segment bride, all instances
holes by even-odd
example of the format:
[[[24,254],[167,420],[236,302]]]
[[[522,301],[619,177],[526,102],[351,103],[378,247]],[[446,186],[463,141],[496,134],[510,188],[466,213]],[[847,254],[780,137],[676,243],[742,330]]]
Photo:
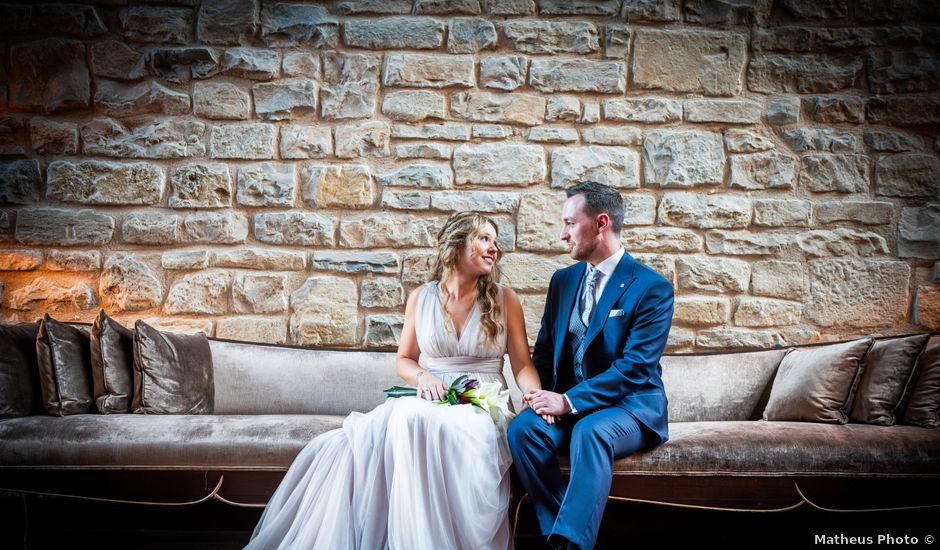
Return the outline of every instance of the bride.
[[[508,351],[516,382],[524,393],[541,387],[530,358],[520,301],[512,290],[496,283],[501,252],[497,244],[497,225],[481,214],[465,212],[452,215],[440,230],[431,281],[415,290],[408,299],[395,370],[402,380],[417,387],[418,397],[390,399],[368,413],[351,413],[340,428],[317,436],[300,452],[267,506],[247,548],[440,550],[447,549],[504,549],[513,547],[508,515],[510,453],[506,440],[506,418],[495,421],[486,411],[472,405],[438,405],[451,381],[464,374],[482,383],[497,381],[506,388],[502,373],[503,355]]]

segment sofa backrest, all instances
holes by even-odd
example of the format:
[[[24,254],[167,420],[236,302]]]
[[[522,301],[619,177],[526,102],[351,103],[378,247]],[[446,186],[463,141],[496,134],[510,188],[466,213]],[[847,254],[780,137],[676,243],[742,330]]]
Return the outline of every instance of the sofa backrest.
[[[386,351],[340,350],[335,351],[210,340],[215,374],[215,414],[323,414],[344,415],[351,411],[368,411],[384,401],[383,389],[404,383],[395,375],[395,353]],[[786,350],[769,350],[756,352],[703,355],[664,356],[662,360],[664,382],[669,400],[670,422],[680,422],[702,420],[745,420],[759,418],[775,371]],[[512,380],[508,360],[504,371],[517,408],[522,396]]]

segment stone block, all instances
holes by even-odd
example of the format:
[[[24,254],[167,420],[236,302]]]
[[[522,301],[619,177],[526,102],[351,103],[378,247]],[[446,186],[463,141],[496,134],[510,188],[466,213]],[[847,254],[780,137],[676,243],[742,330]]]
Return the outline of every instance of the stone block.
[[[689,289],[723,293],[728,292],[743,292],[747,291],[750,279],[750,264],[741,260],[698,255],[677,258],[678,282],[680,289]]]
[[[215,337],[220,339],[262,343],[278,345],[287,343],[287,322],[284,318],[252,316],[243,316],[239,317],[230,317],[219,319],[216,324]]]
[[[141,78],[145,75],[144,58],[143,54],[122,41],[114,40],[98,41],[91,45],[91,71],[95,76],[120,80],[136,80]]]
[[[447,45],[447,51],[452,54],[469,54],[493,47],[497,41],[497,33],[494,24],[486,19],[476,18],[455,18],[450,21],[449,26]]]
[[[923,147],[923,141],[920,136],[912,135],[906,133],[891,131],[866,131],[864,134],[864,141],[866,145],[874,151],[895,153],[902,152],[911,152],[919,150]]]
[[[600,145],[638,146],[642,144],[642,134],[639,128],[615,126],[595,126],[581,129],[582,139],[585,143]]]
[[[49,113],[90,107],[90,81],[85,48],[81,41],[58,38],[48,38],[26,42],[14,43],[9,50],[10,67],[9,84],[9,105],[16,109],[44,113]]]
[[[917,288],[917,292],[915,302],[915,316],[912,324],[922,326],[933,331],[940,329],[940,289],[936,286],[926,285],[922,285]]]
[[[472,56],[463,55],[438,56],[426,54],[387,54],[385,60],[383,75],[383,85],[388,86],[396,86],[442,88],[454,86],[467,87],[473,87],[475,83],[474,61]]]
[[[416,122],[430,118],[437,119],[446,119],[446,111],[445,98],[442,94],[427,90],[405,90],[389,92],[384,96],[382,107],[382,112],[391,119]]]
[[[731,302],[728,298],[713,296],[696,296],[680,296],[675,299],[674,310],[674,322],[682,324],[701,326],[710,326],[723,324],[729,322],[731,310]]]
[[[534,15],[536,12],[536,7],[535,0],[486,0],[486,9],[488,14],[497,15]]]
[[[675,228],[638,228],[623,230],[621,240],[625,248],[631,251],[660,252],[694,252],[702,250],[703,242],[702,237],[690,230]]]
[[[260,48],[238,47],[226,49],[220,63],[221,74],[255,80],[270,80],[278,76],[280,61],[278,51]]]
[[[431,273],[431,268],[434,258],[434,253],[421,251],[417,252],[408,253],[404,256],[402,264],[402,283],[408,285],[419,285],[429,281]]]
[[[258,25],[258,12],[257,3],[253,0],[204,0],[201,4],[198,14],[197,33],[198,38],[202,43],[228,45],[236,45],[255,36]]]
[[[730,187],[749,190],[770,189],[793,189],[796,183],[797,175],[798,159],[786,154],[775,152],[769,152],[746,155],[736,155],[731,158]]]
[[[544,181],[547,170],[544,151],[541,146],[533,145],[502,143],[485,143],[472,145],[460,145],[455,149],[453,162],[457,184],[510,185],[518,185],[523,186]]]
[[[712,96],[728,96],[738,94],[742,88],[741,78],[745,65],[747,42],[746,35],[738,32],[695,30],[638,30],[635,36],[632,73],[634,86],[641,89],[659,89],[672,92],[700,93]]]
[[[188,83],[192,79],[209,78],[221,71],[218,56],[215,50],[204,46],[197,47],[151,48],[146,55],[144,62],[149,74],[173,83],[180,84]]]
[[[321,86],[321,114],[325,119],[367,118],[374,114],[379,83],[379,74],[381,59],[378,55],[362,54],[350,54],[334,52],[327,52],[322,55],[322,61],[324,77]]]
[[[25,286],[7,292],[5,299],[5,307],[12,310],[23,311],[31,311],[55,314],[65,312],[88,311],[98,307],[98,299],[93,289],[88,283],[81,281],[64,281],[42,277],[38,277]]]
[[[473,211],[478,212],[497,212],[514,213],[519,204],[519,195],[515,193],[483,191],[449,191],[430,194],[430,207],[434,210],[453,212]]]
[[[226,82],[196,82],[193,88],[193,103],[194,113],[199,117],[216,120],[245,120],[249,118],[251,109],[251,99],[247,92],[234,84]]]
[[[639,188],[639,156],[635,151],[621,147],[588,146],[584,147],[559,147],[552,150],[552,188],[566,188],[584,180],[591,180],[618,188]]]
[[[207,250],[172,250],[174,251],[164,252],[161,257],[161,265],[164,269],[171,270],[197,270],[206,269],[209,265],[209,256]]]
[[[398,190],[391,189],[384,189],[381,198],[381,204],[382,208],[386,208],[402,210],[426,210],[430,209],[431,199],[431,194],[424,191]]]
[[[818,152],[853,153],[859,149],[857,136],[853,133],[830,129],[806,128],[798,128],[783,132],[783,137],[796,152]]]
[[[210,156],[214,158],[227,159],[272,159],[275,153],[274,145],[276,128],[272,125],[261,123],[243,123],[214,126],[210,132],[209,145]]]
[[[291,47],[302,46],[320,49],[336,49],[339,44],[339,23],[337,19],[329,15],[326,8],[316,5],[277,3],[263,5],[261,15],[261,38],[268,46],[284,46]]]
[[[542,255],[526,253],[507,254],[500,264],[502,276],[501,282],[518,291],[546,292],[552,275],[558,270],[571,264],[572,260],[566,255],[552,256],[548,257]]]
[[[276,213],[259,213],[254,216],[254,237],[259,241],[270,244],[281,245],[320,246],[335,246],[335,222],[331,216],[301,212],[278,212]]]
[[[318,88],[316,82],[308,79],[299,79],[297,80],[255,84],[252,88],[254,99],[256,116],[264,120],[288,120],[315,117],[317,109]]]
[[[28,249],[0,249],[0,271],[29,271],[39,268],[43,262],[43,254],[42,250]]]
[[[696,130],[661,130],[650,133],[644,141],[644,178],[646,183],[663,187],[693,187],[699,185],[713,185],[722,183],[723,179],[725,158],[721,134]]]
[[[899,223],[898,256],[928,259],[940,259],[940,203],[934,202],[919,206],[902,208]]]
[[[217,243],[232,244],[245,242],[248,232],[248,221],[244,214],[232,211],[222,212],[198,212],[186,215],[182,221],[183,236],[188,242],[209,243]]]
[[[867,192],[869,188],[869,180],[868,157],[860,155],[842,155],[821,153],[803,155],[800,176],[800,181],[812,192],[829,192],[858,193]]]
[[[390,156],[389,144],[391,131],[387,122],[381,121],[367,121],[353,124],[345,124],[336,128],[335,132],[335,153],[337,157],[342,158],[385,157]]]
[[[346,45],[351,47],[378,50],[421,49],[438,49],[443,45],[445,29],[444,22],[429,18],[405,17],[386,17],[378,19],[353,19],[346,21],[343,27],[343,38]]]
[[[314,251],[311,255],[311,269],[349,273],[374,273],[395,274],[399,272],[401,260],[398,254],[393,252],[351,251],[332,251]]]
[[[16,219],[15,238],[20,243],[30,245],[58,245],[62,246],[81,245],[102,245],[111,242],[114,229],[114,219],[109,215],[89,209],[78,210],[44,207],[18,209]]]
[[[605,58],[626,58],[630,53],[630,47],[633,31],[627,25],[613,24],[604,24],[603,35],[604,43],[603,54]]]
[[[316,80],[320,80],[321,70],[321,64],[319,55],[315,53],[303,51],[294,51],[292,52],[285,52],[283,58],[281,66],[284,76],[291,77],[299,77],[310,78]]]
[[[774,260],[765,260],[752,263],[751,292],[756,295],[795,300],[801,300],[805,295],[807,286],[805,264],[801,262]]]
[[[856,87],[864,66],[863,60],[856,56],[843,56],[815,54],[794,55],[790,56],[775,54],[755,54],[748,65],[747,76],[748,89],[753,92],[770,94],[777,93],[798,93],[802,94],[829,93]]]
[[[880,49],[869,52],[867,72],[869,87],[874,94],[891,94],[936,91],[940,85],[940,61],[934,53],[913,51],[892,51]]]
[[[660,223],[673,226],[700,228],[737,228],[746,227],[751,221],[751,203],[749,199],[731,195],[706,195],[694,193],[678,192],[664,194],[660,202],[658,214]]]
[[[206,153],[206,139],[207,129],[205,124],[197,121],[169,119],[130,128],[111,118],[95,118],[81,127],[81,132],[84,154],[126,158],[144,158],[163,159],[202,156]]]
[[[132,311],[145,310],[159,306],[163,300],[163,288],[160,278],[142,257],[127,253],[116,253],[109,256],[105,262],[99,281],[98,291],[103,306],[109,310]]]
[[[414,15],[468,14],[469,15],[479,15],[482,9],[480,0],[416,0],[413,10]]]
[[[920,126],[940,123],[940,98],[931,96],[902,97],[888,97],[887,102],[887,118],[894,126]]]
[[[339,245],[345,248],[369,249],[376,248],[394,248],[433,247],[436,243],[436,236],[445,218],[439,216],[427,217],[402,214],[371,213],[345,217],[340,221],[339,232]]]
[[[545,15],[583,15],[616,16],[620,9],[620,2],[615,0],[540,0],[539,5],[539,13]]]
[[[734,319],[735,325],[751,327],[775,327],[798,324],[801,320],[803,307],[801,303],[763,298],[745,297],[738,297]]]
[[[236,199],[238,204],[246,206],[269,207],[282,206],[289,207],[294,205],[296,192],[296,185],[293,164],[281,163],[259,163],[238,166],[238,173]]]
[[[41,117],[34,117],[29,121],[30,146],[36,153],[56,155],[75,155],[78,151],[78,124],[67,122],[62,122]]]
[[[431,189],[443,189],[453,187],[453,176],[449,166],[441,164],[416,163],[403,166],[392,172],[376,176],[376,182],[386,186],[394,186],[417,187]]]
[[[537,126],[529,129],[526,134],[526,140],[541,143],[573,143],[578,141],[578,133],[576,129],[562,126]]]
[[[565,252],[566,248],[560,237],[562,227],[561,214],[563,205],[566,198],[564,193],[558,192],[549,193],[539,192],[537,193],[528,193],[521,195],[517,218],[517,228],[518,232],[517,245],[520,249],[530,251]]]
[[[562,53],[589,54],[599,50],[599,35],[595,25],[585,21],[553,21],[520,19],[509,21],[503,24],[503,33],[516,50],[522,52],[530,54],[558,54]]]
[[[541,124],[544,119],[546,100],[539,96],[528,94],[494,94],[486,92],[455,92],[451,97],[451,114],[469,120],[481,122],[495,122],[519,124],[531,126]]]
[[[581,117],[581,102],[577,97],[571,96],[555,96],[547,99],[545,119],[548,121],[566,121],[575,122]]]
[[[23,159],[0,163],[0,203],[29,204],[37,202],[40,198],[40,191],[42,183],[39,161],[31,159]]]
[[[865,122],[865,109],[866,103],[863,98],[855,96],[850,96],[846,97],[819,97],[811,100],[813,118],[816,122],[829,123],[861,123]]]
[[[177,167],[170,176],[170,181],[172,189],[167,204],[172,208],[218,208],[232,206],[232,178],[227,165],[223,164],[200,164],[184,165]]]
[[[469,141],[471,133],[470,127],[464,124],[450,123],[432,124],[413,125],[397,124],[392,127],[392,137],[402,139],[435,139],[451,141]]]
[[[395,348],[399,345],[400,335],[404,322],[404,317],[401,315],[371,315],[366,317],[365,322],[365,328],[364,343],[367,348]]]
[[[603,101],[604,119],[618,121],[652,123],[666,123],[679,121],[682,117],[682,108],[680,103],[674,100],[658,98],[627,98],[623,99],[608,99]]]
[[[387,309],[396,308],[402,306],[404,302],[404,295],[401,283],[397,278],[384,277],[364,278],[360,286],[360,306],[367,308],[382,308]]]
[[[169,289],[164,307],[164,311],[169,314],[206,314],[215,315],[227,313],[229,309],[229,297],[232,280],[231,273],[220,270],[209,270],[190,274],[183,275],[177,278]]]
[[[812,209],[810,201],[794,199],[753,199],[754,225],[770,227],[806,227],[810,225]]]
[[[86,271],[98,271],[101,267],[101,255],[99,251],[95,250],[86,251],[70,250],[48,250],[46,254],[45,269],[52,271],[83,272]]]
[[[425,143],[405,143],[397,145],[395,149],[395,157],[409,159],[442,159],[446,160],[451,158],[453,153],[453,148],[451,145],[431,142]]]
[[[176,215],[158,211],[145,211],[128,212],[123,221],[121,231],[123,242],[138,244],[170,244],[178,242],[180,237],[179,220]]]
[[[800,119],[801,105],[799,98],[776,98],[767,102],[767,119],[770,124],[776,126],[782,126],[799,123]]]
[[[747,129],[737,129],[733,128],[724,131],[724,141],[726,149],[732,153],[755,153],[774,149],[775,145],[772,139],[764,134]]]
[[[528,61],[526,57],[518,55],[487,56],[480,60],[480,86],[510,91],[516,89],[525,84],[527,75]]]
[[[47,168],[47,195],[61,201],[83,204],[112,204],[116,205],[135,204],[154,205],[160,202],[164,186],[164,171],[158,166],[147,163],[120,163],[88,160],[75,162],[69,161],[53,161]]]
[[[120,16],[121,29],[125,38],[132,41],[162,44],[186,44],[193,41],[194,13],[191,8],[176,8],[172,7],[139,5],[127,7],[121,11]]]
[[[286,312],[288,308],[288,300],[287,279],[283,274],[273,273],[242,273],[235,276],[232,286],[232,299],[235,311],[239,313],[275,313]]]
[[[528,84],[542,93],[579,92],[621,94],[626,90],[626,65],[620,61],[597,61],[589,59],[577,58],[550,57],[531,60]]]
[[[940,196],[940,161],[933,155],[916,153],[906,154],[888,155],[880,157],[876,162],[875,173],[875,190],[877,195],[882,196],[911,198],[916,197],[935,198]]]
[[[910,283],[911,267],[905,262],[887,260],[826,259],[809,262],[810,296],[805,305],[805,317],[820,326],[846,328],[896,327],[906,319],[910,307],[911,295]]]
[[[333,141],[331,128],[324,126],[282,125],[280,129],[280,153],[282,158],[290,159],[324,158],[333,154]]]
[[[96,108],[103,113],[117,117],[127,117],[150,114],[179,115],[189,114],[190,109],[190,99],[187,94],[168,88],[156,82],[148,81],[132,84],[124,84],[112,81],[102,80],[96,82],[94,102]]]
[[[60,33],[84,37],[98,36],[107,33],[108,29],[97,9],[92,6],[86,6],[74,4],[38,4],[33,6],[32,19],[36,26],[48,32]]]
[[[722,327],[698,331],[696,338],[696,347],[719,350],[720,349],[736,350],[759,349],[781,347],[787,344],[782,336],[776,331],[743,329],[743,328]]]
[[[628,21],[632,23],[639,22],[662,22],[679,21],[681,18],[681,0],[624,0],[620,15]]]
[[[511,126],[494,124],[474,124],[472,126],[471,133],[473,138],[488,139],[502,139],[521,134],[513,129]]]
[[[806,255],[819,257],[832,256],[858,256],[863,257],[888,254],[889,250],[885,238],[876,233],[845,228],[838,228],[833,230],[814,230],[801,233],[796,236],[796,243]]]
[[[308,204],[320,208],[339,207],[350,208],[366,208],[373,205],[377,197],[377,189],[373,180],[368,165],[310,165],[305,168],[302,174],[302,179],[304,183],[302,188],[304,201]]]
[[[208,256],[207,261],[209,266],[218,267],[274,271],[303,271],[306,266],[306,255],[301,251],[290,251],[254,247],[250,248],[239,248],[227,250],[213,250]]]
[[[849,222],[867,225],[882,225],[890,223],[894,216],[895,206],[890,202],[841,200],[831,200],[815,203],[813,216],[816,221],[824,224],[842,222]]]
[[[410,14],[414,4],[413,0],[345,0],[338,3],[335,8],[337,13],[345,15],[372,14]]]
[[[335,345],[357,345],[358,317],[357,313],[358,291],[355,283],[350,279],[331,276],[312,276],[291,295],[291,304],[290,330],[293,341],[298,345],[326,346]]]
[[[756,124],[760,122],[762,113],[761,104],[755,101],[747,100],[692,99],[683,101],[684,118],[690,122],[708,122],[736,124]]]

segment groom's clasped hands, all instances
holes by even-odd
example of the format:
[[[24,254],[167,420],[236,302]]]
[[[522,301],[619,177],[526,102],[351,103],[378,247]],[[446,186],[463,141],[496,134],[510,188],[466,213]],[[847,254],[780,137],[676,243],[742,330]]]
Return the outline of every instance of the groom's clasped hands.
[[[558,417],[571,412],[571,408],[563,395],[558,393],[546,390],[531,390],[523,395],[523,405],[530,407],[549,424],[554,424]]]

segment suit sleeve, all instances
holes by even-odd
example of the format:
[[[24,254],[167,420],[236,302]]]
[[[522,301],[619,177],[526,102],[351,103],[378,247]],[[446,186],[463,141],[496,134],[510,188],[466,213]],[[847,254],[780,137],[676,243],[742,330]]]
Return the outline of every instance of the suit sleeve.
[[[553,381],[554,373],[554,336],[553,331],[554,317],[551,313],[553,309],[553,298],[556,285],[557,273],[552,276],[546,296],[546,301],[542,316],[540,329],[533,349],[532,358],[533,363],[539,375],[542,389],[549,389]]]
[[[640,387],[648,381],[658,365],[666,344],[671,325],[674,295],[672,285],[663,279],[655,279],[645,290],[638,304],[628,338],[619,356],[607,370],[576,385],[566,393],[575,409],[581,414],[586,414],[622,401],[634,388]]]

